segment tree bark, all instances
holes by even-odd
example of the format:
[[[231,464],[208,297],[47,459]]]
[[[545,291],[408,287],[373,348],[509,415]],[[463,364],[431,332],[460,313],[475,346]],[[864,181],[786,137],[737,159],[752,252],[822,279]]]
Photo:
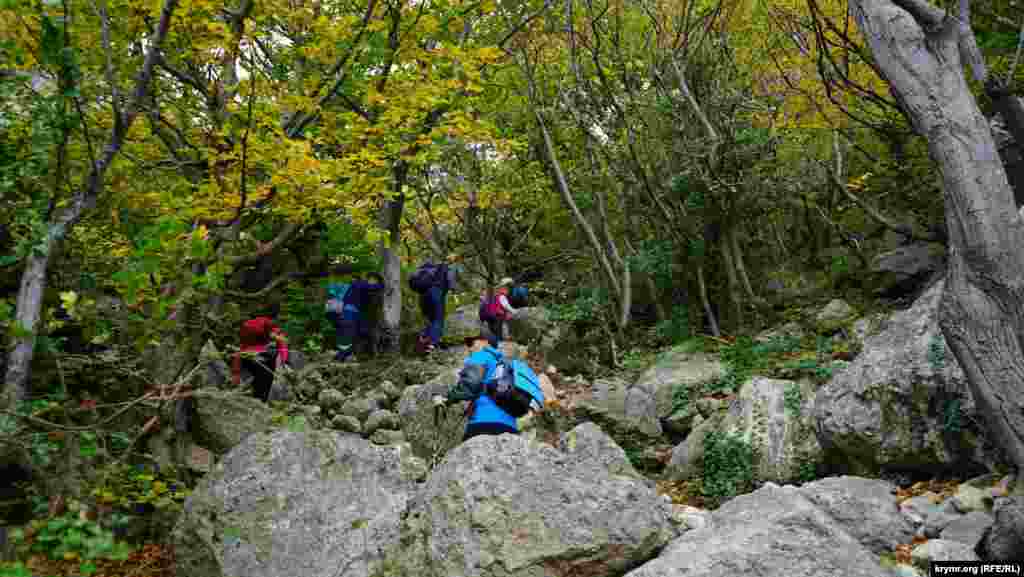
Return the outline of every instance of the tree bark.
[[[966,375],[976,404],[987,416],[991,433],[1020,471],[1024,464],[1024,259],[1024,224],[1017,214],[1011,190],[989,126],[967,85],[961,54],[962,34],[970,34],[938,9],[921,0],[853,0],[851,7],[876,61],[919,132],[924,135],[943,178],[946,221],[949,231],[949,263],[940,314],[941,329]]]
[[[380,334],[382,348],[386,351],[397,351],[400,344],[400,331],[402,303],[401,263],[398,252],[401,242],[401,219],[404,208],[404,187],[407,176],[407,167],[399,162],[394,171],[395,199],[386,202],[381,214],[383,228],[387,231],[388,239],[380,241],[378,250],[383,268],[381,272],[384,279],[385,288],[382,297],[382,308]]]

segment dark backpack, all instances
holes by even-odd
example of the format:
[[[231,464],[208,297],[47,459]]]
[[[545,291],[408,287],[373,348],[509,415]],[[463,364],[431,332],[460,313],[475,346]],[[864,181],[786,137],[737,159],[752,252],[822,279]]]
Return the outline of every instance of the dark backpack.
[[[447,271],[445,266],[426,262],[421,265],[408,279],[409,285],[412,290],[418,293],[425,293],[435,286],[444,287]]]
[[[511,290],[508,297],[511,305],[515,308],[522,308],[528,306],[528,287],[524,285],[516,285]]]
[[[531,409],[540,410],[544,404],[544,395],[539,385],[539,379],[532,369],[524,362],[516,359],[509,362],[498,360],[493,379],[487,384],[486,391],[499,407],[513,417],[518,418],[525,416]]]

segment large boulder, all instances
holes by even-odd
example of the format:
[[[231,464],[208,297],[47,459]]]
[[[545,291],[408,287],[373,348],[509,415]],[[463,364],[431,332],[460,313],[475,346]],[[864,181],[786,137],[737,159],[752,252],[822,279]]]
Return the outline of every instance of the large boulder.
[[[635,469],[629,460],[624,450],[619,446],[593,422],[585,422],[560,436],[559,449],[568,454],[580,460],[589,459],[601,465],[612,474],[638,478],[643,478]]]
[[[676,396],[695,401],[701,387],[723,377],[725,373],[724,367],[719,360],[701,352],[688,352],[680,348],[675,348],[661,354],[653,364],[642,373],[627,393],[625,402],[627,414],[645,427],[660,432],[660,420],[673,414]],[[691,403],[684,402],[679,409],[685,410]]]
[[[248,394],[208,388],[194,391],[193,396],[195,403],[195,417],[192,428],[192,432],[197,443],[219,455],[226,453],[241,443],[251,434],[267,431],[274,428],[272,411],[266,404]]]
[[[856,310],[851,305],[840,299],[832,299],[815,317],[815,327],[818,332],[824,334],[832,334],[855,320],[857,316]]]
[[[893,498],[894,484],[881,480],[844,476],[821,479],[801,486],[801,492],[812,502],[842,524],[853,537],[876,554],[891,553],[897,545],[910,542],[914,535],[914,527],[901,511]]]
[[[978,554],[987,561],[1003,561],[1018,560],[1024,557],[1024,497],[1008,497],[996,499],[993,511],[995,519],[993,525],[986,531],[977,547]]]
[[[675,535],[670,508],[650,487],[636,479],[610,474],[600,460],[577,458],[542,444],[532,444],[517,435],[478,436],[454,449],[432,473],[403,521],[401,546],[395,548],[386,563],[388,576],[461,577],[598,577],[618,575],[650,558]]]
[[[412,447],[416,454],[434,463],[461,441],[466,421],[461,403],[436,411],[431,401],[434,395],[445,395],[451,386],[457,381],[462,365],[447,367],[440,375],[423,384],[408,387],[404,390],[398,403],[398,419],[405,437]]]
[[[674,447],[668,473],[672,479],[689,479],[703,472],[704,441],[708,433],[715,431],[738,437],[751,446],[755,457],[752,467],[758,479],[777,482],[797,481],[814,475],[823,459],[823,453],[816,437],[812,411],[815,391],[810,383],[754,377],[743,385],[724,416],[716,415],[709,419],[699,421],[685,441]]]
[[[550,311],[546,308],[538,306],[520,308],[513,317],[505,323],[511,340],[528,345],[531,349],[539,352],[546,356],[551,355],[562,341],[563,337],[563,330],[560,324],[555,322]]]
[[[862,352],[851,364],[818,390],[814,407],[819,440],[834,464],[851,472],[870,472],[880,469],[932,471],[983,463],[985,458],[974,423],[985,421],[976,411],[965,377],[938,327],[938,308],[944,284],[941,280],[927,290],[910,309],[894,313],[881,332],[866,337]]]
[[[706,527],[684,533],[660,553],[659,557],[628,573],[625,577],[715,577],[749,575],[776,577],[839,575],[846,577],[876,577],[887,574],[874,553],[859,541],[850,524],[862,516],[855,513],[843,514],[838,518],[808,498],[811,491],[768,483],[755,492],[734,498],[712,513],[711,521]],[[833,497],[830,502],[840,507],[845,500]],[[852,510],[863,509],[858,503]],[[839,486],[829,491],[843,490]]]
[[[185,510],[173,532],[177,574],[192,577],[276,577],[290,575],[309,577],[370,577],[380,566],[383,550],[398,543],[400,518],[424,468],[401,447],[376,447],[356,436],[325,432],[299,433],[281,431],[251,436],[230,452],[185,502]]]
[[[754,377],[742,386],[720,426],[721,431],[739,436],[751,445],[756,455],[754,465],[757,479],[776,482],[789,482],[812,476],[823,459],[823,452],[816,437],[813,413],[815,389],[812,383]]]
[[[676,481],[693,479],[701,474],[703,470],[704,450],[705,440],[710,433],[716,430],[720,421],[715,418],[704,419],[699,416],[691,431],[685,440],[674,447],[666,472],[670,480]]]

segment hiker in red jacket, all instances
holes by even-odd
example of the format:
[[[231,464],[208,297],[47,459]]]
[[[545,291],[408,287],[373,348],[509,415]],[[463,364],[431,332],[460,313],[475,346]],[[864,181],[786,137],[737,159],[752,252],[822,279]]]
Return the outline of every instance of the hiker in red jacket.
[[[234,358],[233,367],[233,381],[236,385],[240,383],[241,371],[243,365],[253,377],[253,386],[254,396],[267,403],[277,365],[287,362],[288,356],[287,337],[274,322],[271,316],[260,316],[244,322],[240,331],[240,347]]]

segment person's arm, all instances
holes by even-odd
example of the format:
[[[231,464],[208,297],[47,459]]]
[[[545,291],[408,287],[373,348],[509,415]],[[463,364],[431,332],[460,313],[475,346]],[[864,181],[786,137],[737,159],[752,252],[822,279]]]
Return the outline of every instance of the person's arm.
[[[483,365],[475,364],[467,364],[460,373],[458,381],[448,390],[445,396],[437,395],[433,397],[434,405],[451,404],[463,401],[470,401],[475,399],[483,393],[483,380],[486,370]]]
[[[514,314],[519,310],[511,306],[506,294],[500,294],[498,297],[498,301],[501,306],[510,314]]]
[[[287,362],[289,356],[287,336],[280,328],[273,324],[271,324],[271,337],[276,341],[278,362],[280,364]]]

